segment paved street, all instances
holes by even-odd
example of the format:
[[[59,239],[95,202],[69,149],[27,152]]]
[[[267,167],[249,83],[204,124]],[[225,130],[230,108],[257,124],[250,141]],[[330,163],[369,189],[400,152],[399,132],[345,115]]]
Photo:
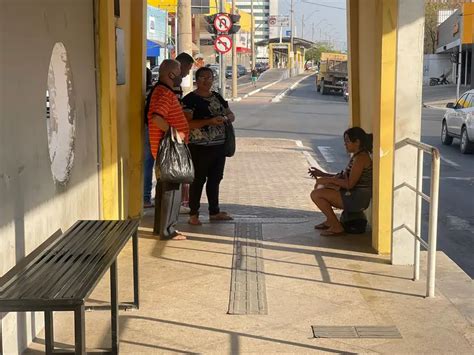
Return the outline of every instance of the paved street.
[[[348,104],[339,96],[323,96],[316,92],[314,85],[314,77],[310,77],[302,82],[296,89],[279,103],[270,103],[268,95],[263,94],[254,96],[241,102],[232,104],[239,117],[236,124],[238,137],[259,137],[286,138],[300,140],[307,146],[313,149],[319,163],[330,172],[342,170],[349,159],[344,149],[341,134],[348,125]],[[442,154],[439,217],[439,237],[438,248],[444,251],[472,278],[474,274],[474,263],[472,256],[474,244],[474,155],[462,155],[459,151],[459,144],[456,140],[451,147],[443,146],[440,141],[439,135],[443,110],[423,109],[422,141],[439,148]],[[425,176],[429,174],[429,162],[425,159]],[[424,211],[425,222],[427,219],[427,211]],[[268,174],[278,174],[277,170]],[[423,229],[427,232],[426,222]]]

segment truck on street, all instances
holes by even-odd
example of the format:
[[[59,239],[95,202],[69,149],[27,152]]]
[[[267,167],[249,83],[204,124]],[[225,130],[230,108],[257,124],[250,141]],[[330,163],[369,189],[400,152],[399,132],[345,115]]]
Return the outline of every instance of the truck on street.
[[[333,93],[343,93],[344,85],[348,78],[347,59],[347,55],[340,53],[322,53],[319,66],[319,71],[316,77],[316,84],[317,92],[321,92],[322,95]]]

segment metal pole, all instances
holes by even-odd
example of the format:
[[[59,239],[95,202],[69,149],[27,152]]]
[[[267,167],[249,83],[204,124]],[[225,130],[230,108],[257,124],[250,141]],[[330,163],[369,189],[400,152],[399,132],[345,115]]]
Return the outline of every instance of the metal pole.
[[[179,52],[178,41],[179,36],[178,35],[178,7],[176,7],[175,18],[175,52],[175,56],[177,56]]]
[[[462,55],[462,44],[463,24],[463,17],[462,19],[463,14],[462,13],[459,15],[460,21],[459,42],[458,62],[457,65],[457,92],[456,90],[457,100],[458,100],[460,96],[460,89],[461,75]]]
[[[255,31],[254,12],[254,0],[251,0],[251,57],[252,61],[251,68],[254,69],[255,67],[256,62],[255,49]]]
[[[430,199],[429,236],[428,245],[429,243],[428,260],[428,269],[427,292],[427,297],[435,297],[435,277],[436,271],[435,267],[436,263],[437,232],[438,218],[438,207],[439,189],[440,157],[438,149],[432,149],[432,166]]]
[[[291,13],[290,22],[290,30],[291,28],[290,37],[290,49],[289,56],[290,78],[292,75],[294,58],[293,47],[294,47],[293,42],[294,44],[294,0],[291,0],[290,9],[290,15]]]
[[[237,82],[237,42],[236,44],[237,39],[237,35],[233,33],[232,38],[233,42],[232,47],[232,97],[236,99],[238,94],[237,89],[238,91]],[[231,10],[232,14],[236,14],[235,0],[232,0],[232,8]]]
[[[467,85],[468,71],[468,58],[469,54],[468,50],[466,50],[465,55],[465,72],[464,85]]]
[[[176,55],[183,52],[187,53],[193,57],[192,25],[191,0],[178,0],[178,19],[179,23],[178,30],[179,35],[178,39],[179,45],[178,45],[180,52],[176,52]],[[187,80],[183,81],[182,87],[185,94],[186,94],[192,90],[193,84],[192,80],[188,75]]]
[[[280,43],[282,43],[282,27],[280,24]]]
[[[419,193],[422,191],[423,175],[423,150],[418,149],[417,166],[417,179],[416,189]],[[415,232],[416,236],[421,237],[421,226],[422,204],[422,199],[421,195],[417,194],[416,199],[416,209]],[[414,266],[414,273],[413,277],[414,281],[419,280],[420,262],[420,241],[415,238],[415,243]]]
[[[219,67],[220,65],[219,89],[221,96],[225,98],[226,90],[225,66],[224,59],[224,55],[221,53],[219,53]],[[219,5],[219,12],[221,13],[225,12],[225,0],[220,0]]]
[[[312,30],[311,41],[314,42],[314,22],[312,25]]]

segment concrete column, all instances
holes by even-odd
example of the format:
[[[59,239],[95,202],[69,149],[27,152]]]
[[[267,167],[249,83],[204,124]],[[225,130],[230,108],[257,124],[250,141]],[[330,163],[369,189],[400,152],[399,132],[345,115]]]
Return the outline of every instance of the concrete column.
[[[398,0],[398,11],[397,76],[396,99],[395,132],[395,143],[407,138],[420,140],[421,134],[421,115],[423,67],[424,3],[420,1],[404,0]],[[407,188],[396,190],[393,195],[393,228],[405,224],[415,231],[415,216],[416,194]],[[394,186],[398,186],[404,182],[416,187],[417,159],[417,149],[410,147],[405,147],[395,152],[394,165]],[[392,263],[402,265],[413,264],[414,250],[414,239],[406,230],[400,230],[392,235]]]
[[[178,43],[179,53],[186,52],[192,56],[193,55],[192,48],[192,25],[191,4],[191,0],[178,0]],[[184,93],[186,93],[192,90],[192,78],[189,77],[185,80],[184,80],[182,85]]]

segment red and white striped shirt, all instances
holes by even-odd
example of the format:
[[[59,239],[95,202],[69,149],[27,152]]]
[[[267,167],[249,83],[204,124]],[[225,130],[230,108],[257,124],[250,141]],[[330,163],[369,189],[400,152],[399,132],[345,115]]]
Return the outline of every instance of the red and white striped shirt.
[[[159,144],[165,133],[153,122],[152,117],[154,113],[162,117],[172,127],[185,134],[185,141],[188,142],[189,136],[189,125],[181,106],[175,94],[171,88],[164,84],[159,83],[154,90],[150,101],[150,105],[148,113],[148,118],[149,136],[151,151],[156,160],[158,154]]]

